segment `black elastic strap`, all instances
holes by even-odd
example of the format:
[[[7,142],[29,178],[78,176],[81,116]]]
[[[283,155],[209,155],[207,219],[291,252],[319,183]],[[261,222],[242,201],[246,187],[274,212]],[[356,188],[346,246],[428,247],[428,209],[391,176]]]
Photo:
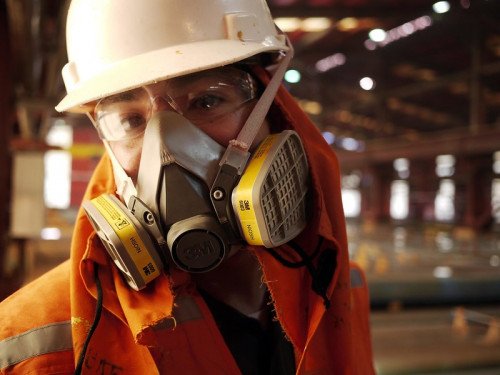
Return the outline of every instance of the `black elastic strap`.
[[[309,272],[312,278],[312,290],[322,297],[325,308],[330,307],[330,302],[326,294],[326,287],[328,283],[323,283],[323,278],[320,272],[314,266],[313,261],[319,253],[323,241],[323,237],[319,237],[319,241],[313,254],[309,256],[300,246],[291,240],[288,244],[301,259],[299,262],[292,262],[286,259],[273,249],[266,249],[273,257],[286,267],[291,268],[299,268],[305,266]],[[327,273],[333,274],[333,270]]]
[[[275,250],[272,248],[265,249],[277,260],[286,267],[291,268],[299,268],[307,265],[307,260],[301,257],[302,260],[297,262],[293,262],[286,259],[282,256]],[[323,237],[319,237],[318,243],[314,252],[311,256],[305,256],[312,261],[318,255],[321,245],[323,241]],[[300,247],[293,240],[287,243],[296,253],[299,253]]]
[[[81,351],[77,365],[75,371],[75,375],[80,375],[82,371],[83,364],[89,343],[91,339],[93,334],[96,329],[100,319],[102,310],[103,302],[103,295],[102,288],[98,274],[98,266],[96,262],[94,265],[94,274],[97,293],[97,297],[95,314],[93,322],[84,344]]]

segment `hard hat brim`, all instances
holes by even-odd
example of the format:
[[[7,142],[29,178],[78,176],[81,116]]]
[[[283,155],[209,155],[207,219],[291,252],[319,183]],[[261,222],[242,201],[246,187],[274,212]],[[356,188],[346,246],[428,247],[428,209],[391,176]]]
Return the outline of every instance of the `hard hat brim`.
[[[263,52],[275,52],[288,50],[284,42],[280,44],[275,39],[258,43],[250,42],[242,42],[234,40],[216,40],[190,43],[177,46],[172,46],[123,60],[111,65],[105,70],[93,75],[88,80],[83,79],[74,86],[54,109],[60,112],[66,111],[73,112],[87,112],[93,108],[92,104],[104,97],[129,90],[138,87],[173,77],[196,72],[233,63]]]

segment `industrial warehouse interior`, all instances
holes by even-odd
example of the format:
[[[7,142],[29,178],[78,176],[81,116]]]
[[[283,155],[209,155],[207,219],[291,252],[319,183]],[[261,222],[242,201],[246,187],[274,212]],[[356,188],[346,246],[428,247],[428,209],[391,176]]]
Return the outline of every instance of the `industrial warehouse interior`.
[[[337,155],[342,173],[342,202],[346,218],[350,257],[363,268],[370,291],[372,345],[376,370],[379,375],[500,375],[500,0],[266,0],[279,28],[288,34],[296,52],[283,83],[318,128]],[[0,129],[0,192],[4,202],[0,219],[0,301],[68,258],[74,222],[90,177],[105,148],[85,114],[57,113],[54,108],[66,93],[60,72],[66,62],[65,19],[69,2],[62,0],[7,0],[0,3],[0,88],[0,115],[3,120]]]

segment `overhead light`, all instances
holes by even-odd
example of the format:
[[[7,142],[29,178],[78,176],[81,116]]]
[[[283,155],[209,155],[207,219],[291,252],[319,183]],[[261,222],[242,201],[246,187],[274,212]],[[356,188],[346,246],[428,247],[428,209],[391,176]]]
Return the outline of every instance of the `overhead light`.
[[[346,58],[344,54],[340,53],[336,53],[336,54],[331,55],[324,58],[316,62],[315,67],[317,71],[321,72],[325,72],[333,68],[344,64],[346,60]]]
[[[433,275],[435,278],[439,278],[443,279],[450,278],[453,274],[453,273],[452,269],[448,266],[437,266],[439,267],[435,267],[433,271]]]
[[[287,82],[292,83],[297,83],[300,81],[301,77],[301,75],[299,71],[291,69],[292,70],[289,70],[285,73],[284,78]]]
[[[370,39],[367,39],[364,43],[366,49],[373,51],[374,50],[377,48],[377,43],[376,43]]]
[[[300,18],[292,17],[282,17],[274,19],[275,24],[284,32],[291,32],[295,31],[299,29],[302,22]]]
[[[318,32],[327,30],[332,27],[332,19],[325,17],[313,17],[302,19],[295,17],[281,17],[273,20],[279,28],[284,32],[293,32],[299,30],[306,32]]]
[[[42,229],[40,235],[43,240],[60,240],[61,238],[61,231],[59,228],[53,227],[47,227]]]
[[[500,174],[500,151],[496,151],[493,155],[493,170],[495,174]]]
[[[307,18],[303,20],[300,26],[300,29],[305,32],[319,32],[327,30],[331,28],[332,27],[332,23],[331,19],[324,17],[310,17],[312,18]]]
[[[450,3],[447,1],[439,1],[435,3],[432,5],[434,12],[440,14],[448,12],[450,9]]]
[[[367,91],[371,90],[375,87],[375,83],[373,79],[369,77],[365,77],[361,79],[359,83],[362,89],[367,90]]]
[[[369,32],[369,37],[372,41],[376,42],[380,42],[384,41],[387,35],[386,31],[382,29],[378,28],[376,29],[374,29]]]
[[[383,47],[395,41],[409,36],[413,34],[418,31],[423,30],[427,28],[432,25],[432,19],[428,16],[422,16],[418,18],[396,27],[392,29],[387,31],[387,32],[381,29],[373,29],[369,34],[369,38],[365,42],[365,47],[369,50],[375,50],[379,46]]]
[[[335,135],[332,133],[328,131],[326,131],[322,133],[322,134],[325,140],[329,145],[333,145],[333,144],[335,141]]]
[[[323,109],[322,105],[318,102],[314,101],[308,101],[305,106],[304,110],[308,113],[314,115],[318,115],[322,113]]]
[[[346,17],[337,22],[336,25],[337,28],[342,31],[346,31],[350,30],[355,29],[358,27],[359,23],[358,19],[357,19],[353,17]]]
[[[349,151],[353,151],[357,150],[359,146],[359,142],[355,139],[350,137],[347,137],[342,139],[341,146],[345,149]]]

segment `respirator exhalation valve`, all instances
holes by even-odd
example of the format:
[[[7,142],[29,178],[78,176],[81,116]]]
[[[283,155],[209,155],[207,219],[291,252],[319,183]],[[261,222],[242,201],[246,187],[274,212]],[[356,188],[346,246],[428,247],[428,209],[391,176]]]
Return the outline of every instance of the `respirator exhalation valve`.
[[[211,216],[207,215],[199,215],[174,223],[170,229],[167,236],[167,244],[171,251],[172,258],[178,267],[189,272],[206,272],[216,267],[221,263],[229,249],[229,244],[225,241],[225,237],[218,222]]]

